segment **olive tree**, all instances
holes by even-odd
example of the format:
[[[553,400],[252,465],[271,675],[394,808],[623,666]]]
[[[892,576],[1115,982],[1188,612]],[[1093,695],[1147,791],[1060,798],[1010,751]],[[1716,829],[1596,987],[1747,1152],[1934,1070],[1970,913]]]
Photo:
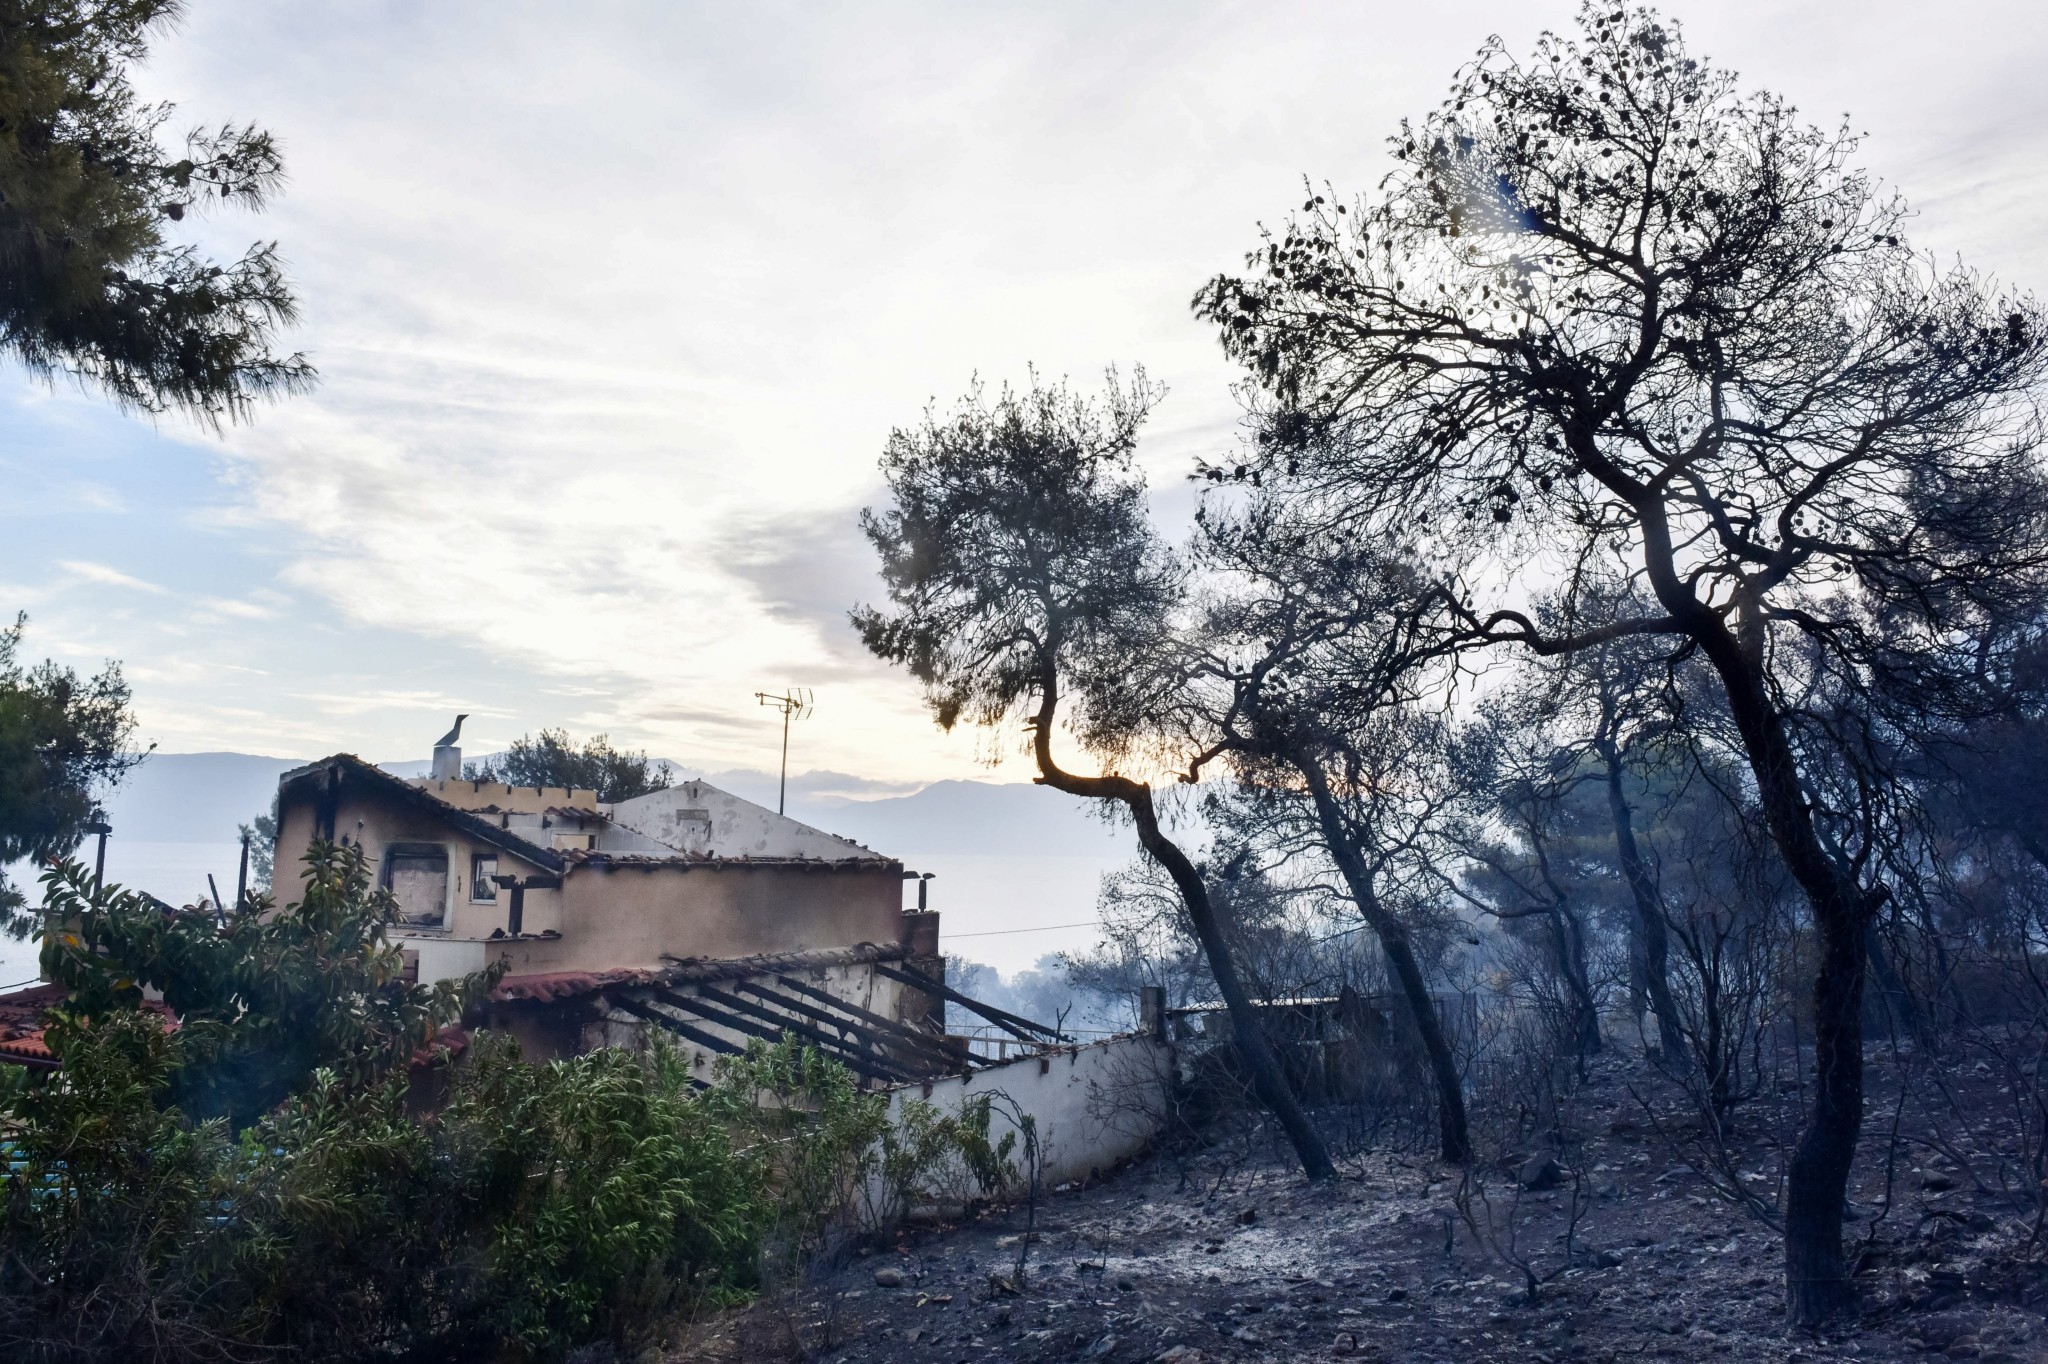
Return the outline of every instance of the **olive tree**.
[[[1556,657],[1629,636],[1653,636],[1702,658],[1718,680],[1771,838],[1807,901],[1816,937],[1814,1104],[1788,1170],[1785,1273],[1791,1317],[1816,1322],[1854,1300],[1840,1233],[1862,1114],[1862,1002],[1867,928],[1888,894],[1880,872],[1883,730],[1923,708],[1971,706],[1967,641],[2041,576],[2048,549],[2034,394],[2048,350],[2035,302],[1914,252],[1902,235],[1906,206],[1855,166],[1857,138],[1809,126],[1788,103],[1689,55],[1675,24],[1603,3],[1583,8],[1577,37],[1543,36],[1525,61],[1494,40],[1458,75],[1444,104],[1392,138],[1393,169],[1376,192],[1353,199],[1313,190],[1234,275],[1218,276],[1194,300],[1244,369],[1258,443],[1248,471],[1316,488],[1359,535],[1456,545],[1471,569],[1439,587],[1469,647],[1515,646]],[[1653,604],[1639,615],[1612,593],[1577,594],[1574,584],[1613,566]],[[1528,603],[1562,586],[1563,614],[1541,621]]]

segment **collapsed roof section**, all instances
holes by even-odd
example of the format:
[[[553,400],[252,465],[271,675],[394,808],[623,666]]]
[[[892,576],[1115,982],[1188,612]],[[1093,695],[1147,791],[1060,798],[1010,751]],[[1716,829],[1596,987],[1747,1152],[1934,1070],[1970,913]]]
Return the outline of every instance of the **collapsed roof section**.
[[[427,789],[425,784],[402,779],[356,756],[343,753],[288,771],[280,777],[279,798],[281,806],[308,799],[314,808],[315,836],[334,841],[339,835],[336,812],[345,798],[352,796],[380,797],[432,816],[471,837],[548,873],[559,874],[567,867],[561,852],[514,832],[510,826],[511,811],[492,806],[476,809],[458,805]],[[473,783],[479,790],[490,783]]]
[[[575,865],[717,864],[878,867],[895,861],[858,843],[822,831],[699,780],[614,804],[600,804],[592,791],[576,788],[519,787],[492,781],[433,778],[405,779],[351,754],[339,754],[282,774],[279,793],[286,802],[309,796],[327,816],[315,820],[324,837],[337,837],[332,811],[349,795],[377,795],[431,814],[462,831],[545,872],[558,875]]]

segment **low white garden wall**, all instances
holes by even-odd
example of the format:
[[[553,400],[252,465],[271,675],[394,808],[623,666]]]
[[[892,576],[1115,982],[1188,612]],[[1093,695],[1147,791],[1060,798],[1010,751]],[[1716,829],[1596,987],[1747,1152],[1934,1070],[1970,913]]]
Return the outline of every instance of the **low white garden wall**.
[[[1086,1178],[1148,1148],[1164,1122],[1166,1090],[1171,1074],[1171,1047],[1151,1034],[1132,1034],[1091,1044],[1070,1046],[958,1076],[900,1086],[891,1091],[891,1115],[899,1114],[905,1100],[921,1099],[948,1113],[957,1112],[963,1100],[997,1090],[1035,1121],[1042,1155],[1041,1180],[1044,1188]],[[989,1138],[998,1142],[1017,1127],[1005,1103],[994,1105]],[[1021,1175],[1023,1171],[1021,1136],[1015,1158]]]

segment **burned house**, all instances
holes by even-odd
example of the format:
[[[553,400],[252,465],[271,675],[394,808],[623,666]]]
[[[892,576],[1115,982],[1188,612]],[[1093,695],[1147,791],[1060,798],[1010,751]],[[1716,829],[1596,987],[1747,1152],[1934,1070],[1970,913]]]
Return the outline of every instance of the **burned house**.
[[[530,1057],[542,1058],[644,1040],[649,1027],[669,1033],[701,1063],[787,1033],[826,1050],[876,1085],[962,1072],[979,1064],[968,1045],[943,1033],[943,1001],[955,998],[1021,1041],[1043,1046],[1060,1040],[1052,1030],[966,999],[945,986],[937,913],[903,909],[904,864],[697,780],[613,804],[581,789],[522,787],[462,778],[459,749],[437,747],[431,776],[407,780],[345,753],[288,772],[280,779],[277,894],[289,900],[295,868],[316,838],[358,848],[401,908],[394,939],[429,982],[502,966],[483,1023],[518,1036]]]
[[[358,848],[400,910],[394,937],[420,980],[450,979],[495,966],[503,972],[473,1022],[514,1035],[532,1060],[670,1037],[702,1072],[752,1042],[794,1037],[845,1063],[867,1086],[885,1091],[895,1120],[918,1100],[952,1112],[978,1094],[1001,1093],[990,1138],[1035,1132],[1042,1180],[1082,1178],[1142,1149],[1160,1129],[1172,1067],[1163,1000],[1150,990],[1140,1031],[1084,1043],[956,992],[946,984],[937,914],[903,907],[904,864],[697,780],[619,803],[600,802],[593,791],[464,780],[453,736],[435,750],[431,776],[408,780],[344,753],[289,771],[280,779],[275,891],[293,900],[300,866],[315,839]],[[57,1069],[43,1028],[67,995],[59,985],[40,985],[0,996],[0,1064]],[[464,1030],[451,1028],[413,1058],[429,1072],[466,1047]],[[984,1036],[949,1035],[943,1023],[948,1000],[988,1021]],[[166,1029],[179,1021],[157,1001]]]

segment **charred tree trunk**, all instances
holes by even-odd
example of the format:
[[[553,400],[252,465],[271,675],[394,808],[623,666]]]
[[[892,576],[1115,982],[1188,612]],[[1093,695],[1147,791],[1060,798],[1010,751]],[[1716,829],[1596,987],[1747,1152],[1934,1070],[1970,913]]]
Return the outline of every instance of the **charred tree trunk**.
[[[1626,992],[1631,1019],[1639,1019],[1652,1010],[1648,987],[1646,948],[1639,915],[1631,914],[1624,921],[1627,952],[1627,973]]]
[[[1591,982],[1583,923],[1553,874],[1543,836],[1533,819],[1523,830],[1537,861],[1545,896],[1539,910],[1549,922],[1552,945],[1553,968],[1565,987],[1570,1002],[1573,1054],[1583,1076],[1583,1062],[1601,1052],[1603,1047],[1597,1003]]]
[[[1560,972],[1572,997],[1575,1054],[1581,1061],[1599,1055],[1603,1047],[1597,1004],[1591,986],[1582,926],[1570,909],[1558,902],[1549,909]]]
[[[1142,795],[1125,801],[1137,824],[1141,845],[1168,872],[1180,892],[1232,1022],[1234,1038],[1262,1101],[1272,1111],[1296,1152],[1307,1177],[1314,1182],[1333,1179],[1337,1174],[1322,1138],[1293,1089],[1259,1019],[1257,1009],[1240,983],[1233,956],[1199,871],[1181,849],[1160,830],[1149,789],[1141,787]]]
[[[1785,1207],[1785,1264],[1788,1317],[1797,1325],[1816,1325],[1853,1307],[1856,1297],[1842,1240],[1848,1181],[1860,1133],[1863,1101],[1862,1009],[1867,926],[1884,894],[1862,889],[1849,870],[1829,854],[1812,819],[1785,721],[1768,694],[1763,595],[1774,581],[1768,572],[1735,586],[1735,621],[1702,603],[1678,570],[1661,492],[1642,491],[1634,500],[1644,538],[1644,563],[1652,588],[1676,627],[1697,645],[1718,676],[1757,785],[1758,802],[1775,845],[1809,902],[1821,950],[1814,988],[1815,1080],[1813,1107],[1788,1165]],[[1592,445],[1581,440],[1582,458]]]
[[[1403,996],[1427,1056],[1437,1092],[1441,1158],[1449,1163],[1464,1164],[1471,1160],[1471,1144],[1459,1070],[1405,927],[1378,899],[1370,873],[1345,830],[1344,820],[1319,766],[1304,757],[1294,762],[1307,781],[1327,847],[1361,912],[1377,938]]]
[[[1701,1035],[1697,1059],[1704,1070],[1709,1107],[1717,1126],[1725,1128],[1733,1104],[1732,1087],[1735,1058],[1729,1047],[1724,1027],[1722,977],[1720,971],[1702,966]]]
[[[1690,602],[1689,629],[1720,677],[1757,784],[1759,803],[1775,843],[1810,903],[1820,950],[1813,997],[1815,1062],[1814,1105],[1788,1165],[1785,1211],[1786,1286],[1789,1318],[1799,1325],[1817,1324],[1854,1306],[1855,1292],[1842,1242],[1848,1180],[1860,1134],[1863,1100],[1862,1010],[1868,929],[1883,891],[1865,892],[1825,848],[1804,795],[1788,733],[1766,690],[1758,616],[1753,604],[1745,611],[1742,641],[1719,618]]]
[[[1239,978],[1233,957],[1198,867],[1159,826],[1150,786],[1116,775],[1090,777],[1063,771],[1052,758],[1049,741],[1056,709],[1056,692],[1047,684],[1035,726],[1034,745],[1040,783],[1079,797],[1119,801],[1131,812],[1143,849],[1166,870],[1180,893],[1231,1022],[1234,1039],[1261,1101],[1274,1115],[1294,1149],[1308,1179],[1318,1182],[1334,1179],[1337,1173],[1324,1141],[1291,1086]]]
[[[1922,1033],[1921,1011],[1914,993],[1895,965],[1880,932],[1877,916],[1873,915],[1866,927],[1866,950],[1870,969],[1890,1008],[1890,1013],[1910,1036],[1917,1037]]]
[[[1660,900],[1643,860],[1633,827],[1632,811],[1623,784],[1624,769],[1617,746],[1609,740],[1597,745],[1605,766],[1605,783],[1618,857],[1636,911],[1634,925],[1641,948],[1640,960],[1644,987],[1658,1026],[1659,1050],[1666,1064],[1682,1072],[1691,1064],[1680,1016],[1669,987],[1669,936]]]

